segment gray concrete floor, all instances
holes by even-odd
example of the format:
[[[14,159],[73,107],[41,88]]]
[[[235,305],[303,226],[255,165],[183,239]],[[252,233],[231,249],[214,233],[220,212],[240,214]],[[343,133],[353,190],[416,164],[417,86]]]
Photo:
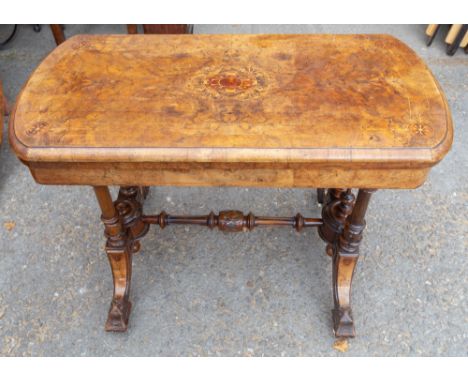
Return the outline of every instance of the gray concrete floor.
[[[129,331],[124,334],[105,333],[103,327],[111,295],[111,275],[103,248],[104,241],[96,202],[91,188],[42,186],[35,184],[26,167],[19,162],[4,139],[0,157],[0,355],[88,355],[289,355],[458,355],[467,356],[467,332],[468,145],[467,109],[468,101],[468,57],[460,51],[455,57],[446,57],[440,35],[431,48],[425,47],[424,26],[399,25],[307,26],[195,25],[195,33],[390,33],[407,43],[426,61],[446,92],[455,123],[455,138],[452,151],[431,173],[425,186],[413,191],[378,191],[371,203],[362,254],[355,278],[353,302],[358,337],[350,341],[347,353],[336,352],[331,327],[331,260],[324,255],[324,246],[313,229],[299,234],[287,229],[258,229],[248,234],[223,235],[200,227],[170,227],[162,231],[153,227],[143,242],[143,251],[134,258],[133,309]],[[290,215],[299,211],[312,216],[320,213],[313,190],[245,189],[153,188],[145,211],[164,210],[177,213],[235,208],[260,214]],[[10,49],[0,51],[0,74],[7,97],[13,101],[32,70],[55,45],[47,26],[38,35],[28,26],[22,26]],[[125,26],[68,25],[65,32],[69,36],[80,33],[125,33]]]

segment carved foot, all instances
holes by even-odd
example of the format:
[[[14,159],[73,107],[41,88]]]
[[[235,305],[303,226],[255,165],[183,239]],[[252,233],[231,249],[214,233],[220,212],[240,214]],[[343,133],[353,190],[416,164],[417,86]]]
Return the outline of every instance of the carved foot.
[[[113,299],[110,307],[107,320],[105,326],[105,331],[118,332],[125,332],[128,327],[128,323],[131,310],[131,302],[127,300],[119,299]]]
[[[350,308],[346,309],[342,308],[336,308],[332,310],[334,328],[334,332],[336,337],[355,337],[355,329],[353,319],[352,312]]]

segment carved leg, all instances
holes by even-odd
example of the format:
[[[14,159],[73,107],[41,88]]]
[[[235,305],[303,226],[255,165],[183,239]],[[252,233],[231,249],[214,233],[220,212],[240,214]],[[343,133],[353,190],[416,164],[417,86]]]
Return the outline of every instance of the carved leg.
[[[319,235],[327,244],[326,251],[327,255],[332,256],[333,252],[333,246],[337,243],[339,236],[343,230],[344,225],[346,218],[351,212],[354,202],[354,196],[351,191],[351,189],[339,188],[327,190],[325,205],[322,210],[323,225],[318,230]]]
[[[121,218],[124,229],[128,230],[133,242],[132,248],[132,252],[135,253],[139,251],[140,247],[139,239],[146,235],[149,229],[149,225],[143,222],[141,218],[143,213],[142,209],[144,202],[149,192],[149,187],[128,186],[120,188],[117,200],[115,202],[115,206]]]
[[[333,316],[335,337],[355,337],[355,332],[351,307],[351,287],[354,270],[359,256],[359,247],[365,226],[365,222],[364,218],[371,195],[376,190],[364,189],[360,189],[352,213],[347,218],[342,232],[337,243],[334,247],[333,258],[333,289],[334,303]]]
[[[105,328],[106,331],[115,331],[122,332],[127,330],[131,306],[129,299],[132,264],[132,241],[122,223],[122,220],[113,203],[111,197],[108,187],[102,186],[94,187],[94,188],[102,213],[101,218],[105,226],[105,235],[107,238],[106,247],[106,251],[112,271],[114,288],[113,296]]]

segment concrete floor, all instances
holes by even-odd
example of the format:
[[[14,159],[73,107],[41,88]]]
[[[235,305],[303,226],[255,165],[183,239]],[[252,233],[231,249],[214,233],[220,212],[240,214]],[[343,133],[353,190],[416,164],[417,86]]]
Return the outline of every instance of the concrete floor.
[[[201,227],[170,227],[162,231],[154,227],[143,241],[143,251],[134,258],[133,309],[129,331],[124,334],[105,333],[103,327],[111,295],[111,275],[103,248],[104,238],[94,195],[90,187],[58,187],[37,185],[4,140],[0,157],[0,355],[92,356],[121,355],[233,355],[272,356],[321,355],[398,356],[409,355],[468,355],[467,289],[468,199],[468,135],[467,116],[468,94],[468,57],[461,52],[452,58],[445,55],[441,35],[430,48],[425,47],[424,26],[346,25],[283,26],[195,25],[195,33],[391,33],[408,44],[427,62],[445,91],[454,117],[455,137],[452,151],[431,173],[425,186],[413,191],[378,191],[368,211],[368,226],[354,283],[353,305],[358,334],[344,354],[335,350],[331,326],[331,264],[314,229],[299,234],[287,229],[258,229],[248,234],[223,235]],[[310,216],[320,214],[313,190],[245,189],[153,188],[145,210],[177,213],[235,208],[260,214],[291,215],[299,211]],[[22,26],[16,39],[9,48],[0,52],[0,74],[7,97],[13,101],[32,70],[55,45],[47,26],[37,35],[30,26]],[[125,26],[68,25],[65,30],[68,36],[80,33],[125,33]]]

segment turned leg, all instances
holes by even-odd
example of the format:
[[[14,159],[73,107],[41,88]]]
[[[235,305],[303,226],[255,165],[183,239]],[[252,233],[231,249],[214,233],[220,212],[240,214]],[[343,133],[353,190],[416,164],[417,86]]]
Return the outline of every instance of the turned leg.
[[[114,288],[112,300],[105,328],[106,331],[113,331],[122,332],[127,330],[131,306],[129,299],[132,267],[132,257],[135,247],[132,228],[138,232],[144,232],[135,216],[134,209],[141,211],[136,202],[130,197],[127,204],[122,198],[114,204],[111,197],[108,187],[102,186],[93,187],[102,212],[101,218],[105,227],[105,235],[107,239],[106,246],[106,251],[112,271]],[[120,204],[121,212],[115,207]],[[128,213],[133,213],[132,217],[128,218]],[[131,227],[129,228],[124,225],[124,221]],[[124,208],[128,204],[131,207]],[[135,199],[139,196],[137,192]]]
[[[333,292],[334,302],[333,317],[335,337],[355,337],[355,331],[351,307],[351,287],[354,270],[359,256],[359,246],[362,239],[362,234],[366,224],[364,219],[365,215],[371,195],[376,190],[364,189],[360,189],[354,206],[350,215],[347,216],[343,229],[336,244],[333,249]]]

